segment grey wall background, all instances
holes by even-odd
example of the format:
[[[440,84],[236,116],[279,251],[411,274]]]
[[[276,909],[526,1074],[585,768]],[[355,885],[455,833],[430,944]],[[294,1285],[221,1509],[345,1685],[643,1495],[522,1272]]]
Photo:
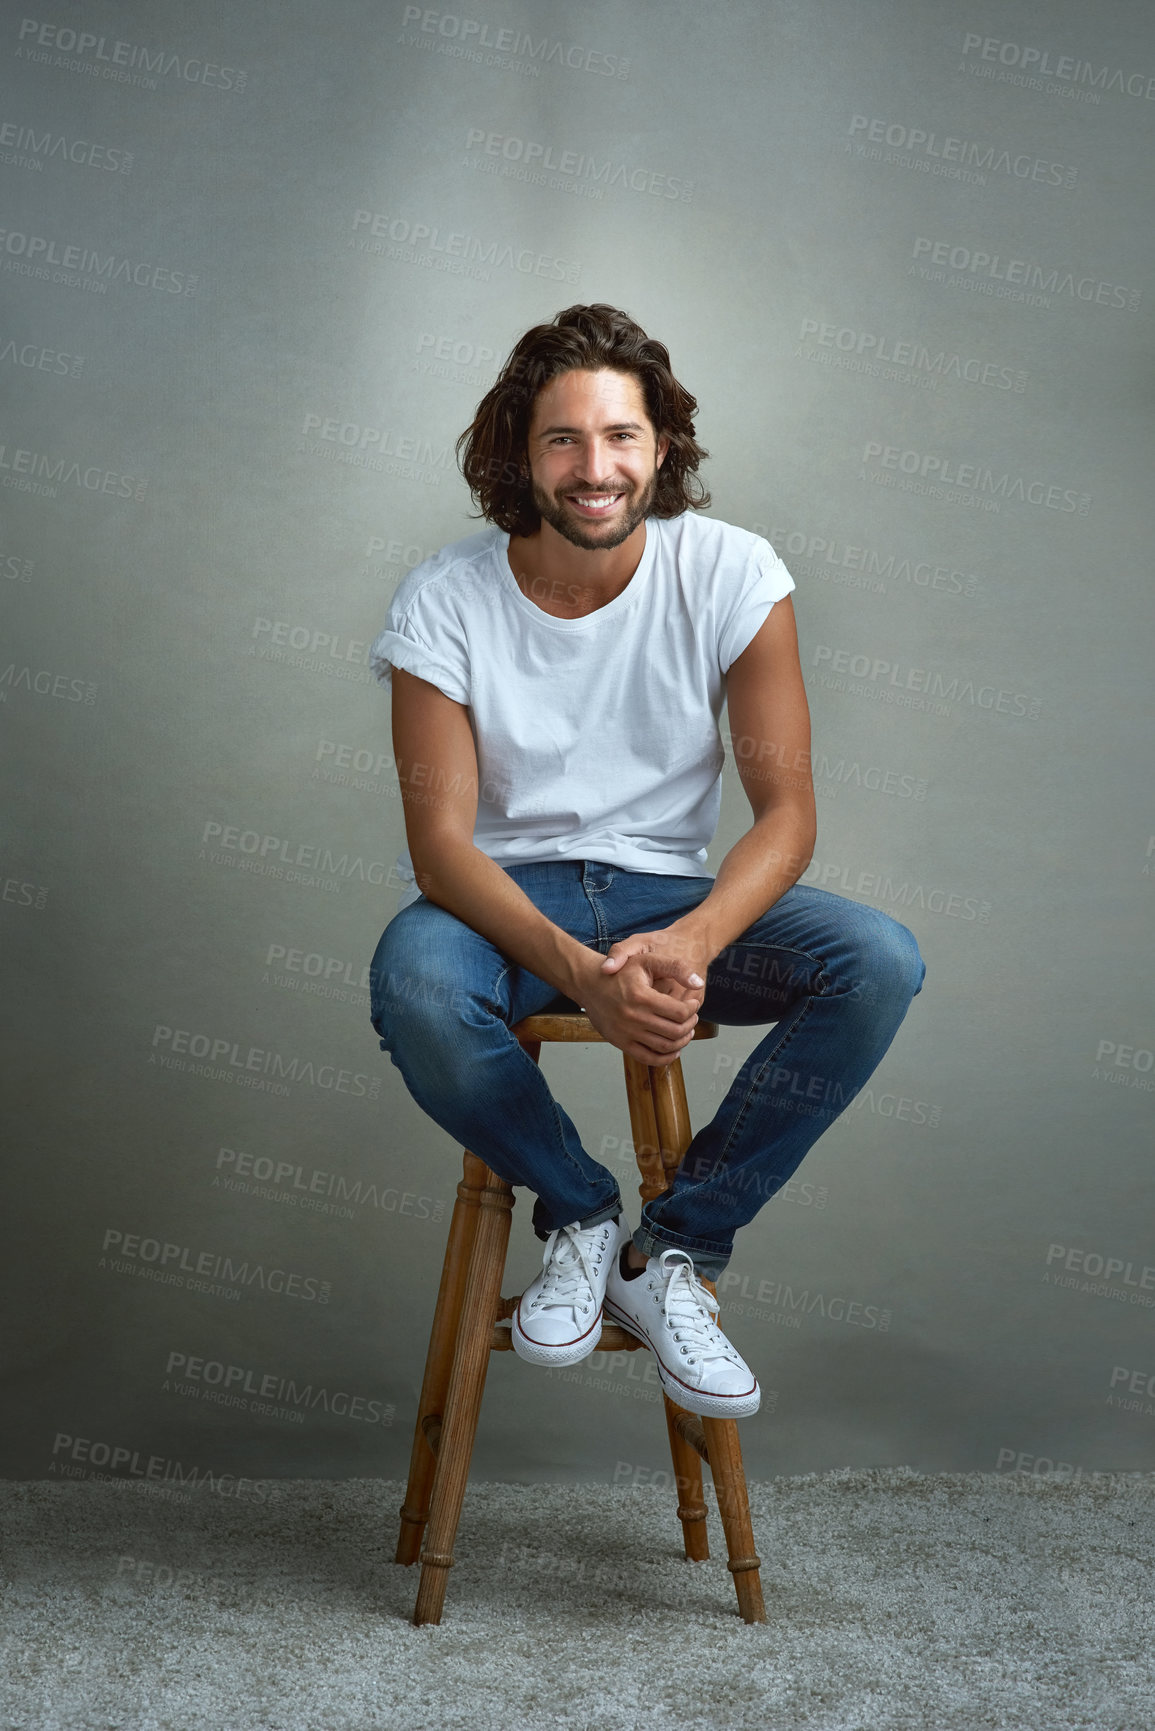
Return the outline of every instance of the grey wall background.
[[[1069,1474],[1150,1467],[1155,1429],[1155,1248],[1148,1185],[1155,1039],[1145,948],[1155,857],[1142,703],[1149,685],[1151,163],[1155,33],[1147,5],[822,0],[637,6],[480,0],[457,12],[384,4],[106,4],[4,17],[1,487],[4,1040],[9,1091],[3,1471],[170,1481],[199,1472],[224,1496],[255,1496],[264,1477],[403,1474],[460,1151],[415,1109],[367,1023],[366,965],[397,898],[389,870],[404,839],[384,693],[370,681],[365,651],[406,568],[473,527],[451,446],[520,331],[577,299],[616,302],[663,339],[700,406],[716,515],[768,534],[791,568],[813,715],[821,833],[808,880],[892,911],[918,934],[929,980],[875,1080],[737,1244],[723,1314],[767,1392],[742,1441],[752,1476],[879,1464]],[[493,1362],[474,1471],[495,1478],[643,1479],[664,1466],[658,1387],[637,1356],[589,1361],[563,1383],[504,1355]],[[629,1177],[628,1119],[616,1053],[547,1051],[547,1071],[596,1153]],[[734,1029],[684,1062],[695,1122],[712,1112],[754,1034]],[[731,763],[713,867],[749,819]],[[541,1256],[520,1202],[507,1291]]]

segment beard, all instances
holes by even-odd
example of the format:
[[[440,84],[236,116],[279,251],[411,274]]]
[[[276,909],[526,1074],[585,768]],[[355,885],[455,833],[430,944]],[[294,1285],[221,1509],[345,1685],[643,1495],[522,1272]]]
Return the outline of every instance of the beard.
[[[657,493],[658,472],[656,466],[654,472],[642,490],[635,489],[625,494],[625,509],[621,518],[611,529],[577,520],[568,513],[564,495],[551,495],[532,482],[533,502],[543,520],[570,543],[584,550],[596,551],[612,549],[625,541],[650,513]],[[588,488],[591,494],[598,489]],[[605,491],[617,491],[616,487]]]

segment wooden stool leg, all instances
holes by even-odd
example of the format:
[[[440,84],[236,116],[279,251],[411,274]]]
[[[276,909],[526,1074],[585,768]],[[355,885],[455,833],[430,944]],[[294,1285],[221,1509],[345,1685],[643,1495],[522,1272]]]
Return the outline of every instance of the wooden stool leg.
[[[678,1427],[678,1421],[693,1418],[664,1394],[663,1399],[678,1498],[677,1514],[682,1525],[686,1559],[693,1561],[704,1561],[709,1559],[708,1533],[706,1523],[707,1512],[703,1492],[701,1456]]]
[[[497,1316],[514,1200],[511,1187],[483,1166],[486,1181],[478,1196],[479,1214],[467,1274],[456,1345],[443,1414],[425,1544],[421,1554],[422,1572],[413,1619],[415,1624],[440,1623],[455,1538],[463,1504],[488,1365],[494,1324]]]
[[[692,1415],[699,1423],[679,1426],[681,1440],[700,1435],[709,1461],[727,1545],[729,1567],[734,1577],[740,1612],[745,1622],[764,1622],[766,1618],[759,1571],[760,1561],[755,1551],[749,1504],[736,1421]],[[669,1183],[691,1140],[690,1120],[680,1062],[650,1071],[651,1091],[659,1147]],[[703,1279],[702,1284],[716,1297],[714,1282]]]
[[[751,1518],[736,1421],[703,1416],[701,1420],[728,1550],[728,1566],[733,1575],[741,1617],[748,1623],[767,1621],[760,1577],[760,1559],[755,1552]]]
[[[668,1188],[692,1138],[688,1106],[681,1063],[651,1069],[650,1080],[658,1138],[664,1170],[664,1188]]]
[[[417,1561],[430,1504],[438,1443],[459,1327],[467,1273],[479,1217],[479,1199],[488,1168],[477,1157],[466,1152],[463,1180],[459,1182],[449,1231],[418,1408],[405,1501],[400,1511],[401,1525],[395,1562],[409,1566]]]
[[[660,1195],[670,1184],[667,1167],[681,1158],[681,1148],[676,1156],[668,1156],[661,1136],[659,1099],[665,1099],[668,1085],[658,1080],[664,1071],[652,1069],[625,1053],[625,1090],[630,1108],[630,1136],[634,1137],[634,1155],[642,1181],[637,1188],[643,1202]],[[707,1505],[701,1491],[701,1457],[677,1429],[677,1415],[681,1411],[664,1392],[665,1416],[677,1495],[677,1516],[682,1524],[682,1534],[688,1559],[698,1564],[710,1557],[710,1540],[707,1533]],[[682,1114],[686,1108],[686,1096],[682,1096]],[[686,1126],[686,1143],[690,1133]]]
[[[635,1157],[642,1181],[638,1190],[643,1203],[662,1194],[668,1186],[668,1179],[663,1166],[658,1125],[651,1082],[653,1072],[642,1062],[623,1053],[628,1104]]]

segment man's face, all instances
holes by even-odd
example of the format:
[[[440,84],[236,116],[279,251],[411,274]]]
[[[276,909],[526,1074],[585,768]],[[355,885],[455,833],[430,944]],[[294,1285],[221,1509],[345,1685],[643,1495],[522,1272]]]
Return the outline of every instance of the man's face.
[[[541,390],[533,406],[527,443],[534,502],[544,522],[577,547],[596,552],[620,546],[647,516],[655,499],[658,469],[668,450],[668,438],[657,438],[647,412],[641,383],[634,374],[601,369],[594,371],[576,370],[557,376]]]

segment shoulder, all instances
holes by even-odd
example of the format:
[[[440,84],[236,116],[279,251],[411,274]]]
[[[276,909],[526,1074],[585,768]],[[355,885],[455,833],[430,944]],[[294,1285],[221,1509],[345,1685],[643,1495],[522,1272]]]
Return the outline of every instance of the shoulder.
[[[393,615],[410,613],[416,607],[443,608],[455,600],[464,601],[482,584],[487,594],[492,595],[493,582],[483,577],[483,569],[505,537],[503,532],[493,527],[488,528],[449,544],[408,572],[398,585],[391,602],[390,611]]]
[[[710,573],[748,569],[773,570],[779,563],[778,556],[768,541],[750,530],[694,511],[686,511],[673,518],[650,520],[657,528],[660,547],[682,568]]]

